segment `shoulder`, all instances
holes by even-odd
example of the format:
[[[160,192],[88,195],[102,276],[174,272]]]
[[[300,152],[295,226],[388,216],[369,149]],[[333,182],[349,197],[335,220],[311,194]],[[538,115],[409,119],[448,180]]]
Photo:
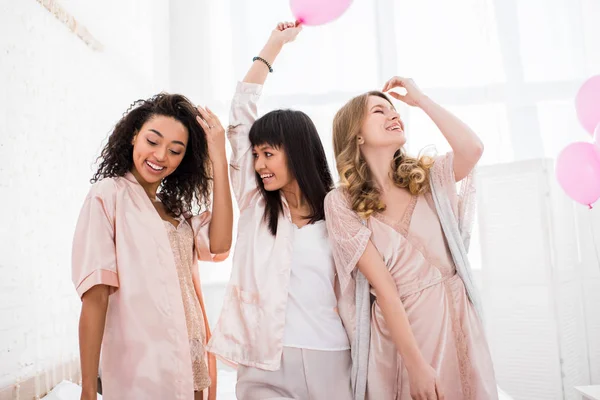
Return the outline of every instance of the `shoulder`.
[[[105,178],[101,180],[94,183],[91,187],[88,193],[88,197],[98,197],[104,199],[114,198],[121,189],[123,185],[122,178],[116,177],[118,178]]]
[[[433,157],[432,171],[439,173],[445,172],[449,168],[453,168],[454,152],[449,152],[444,154]]]
[[[325,205],[326,213],[330,215],[336,213],[347,214],[351,213],[355,214],[355,213],[351,206],[350,195],[346,189],[342,187],[338,187],[329,192],[326,196],[325,201]]]
[[[105,178],[93,184],[90,188],[85,200],[84,207],[95,207],[99,206],[102,207],[107,215],[114,216],[115,210],[116,210],[119,197],[123,197],[121,194],[126,191],[126,179],[119,177],[114,178]]]
[[[326,205],[340,205],[349,206],[349,195],[346,189],[342,187],[337,187],[332,190],[326,195],[325,200]]]

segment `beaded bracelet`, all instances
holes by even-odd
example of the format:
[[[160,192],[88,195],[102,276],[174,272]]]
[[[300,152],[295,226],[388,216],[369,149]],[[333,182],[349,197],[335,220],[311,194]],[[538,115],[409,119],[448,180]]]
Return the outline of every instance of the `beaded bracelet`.
[[[262,58],[257,56],[253,58],[253,62],[258,61],[260,61],[264,63],[268,68],[270,73],[274,72],[269,62]]]

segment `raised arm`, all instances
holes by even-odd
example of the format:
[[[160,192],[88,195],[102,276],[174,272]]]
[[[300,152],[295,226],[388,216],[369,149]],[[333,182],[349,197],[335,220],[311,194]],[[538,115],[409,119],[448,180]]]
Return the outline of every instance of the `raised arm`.
[[[411,106],[415,106],[419,107],[427,114],[440,130],[452,148],[454,155],[454,164],[453,166],[456,183],[467,177],[482,156],[484,147],[482,142],[473,130],[457,117],[425,95],[418,87],[412,79],[400,77],[393,77],[384,86],[383,91],[388,93],[393,97]],[[404,88],[406,92],[405,96],[390,90],[398,87]]]
[[[231,105],[230,118],[227,136],[230,142],[232,150],[230,165],[230,173],[233,188],[239,208],[242,210],[252,204],[259,196],[254,167],[254,161],[248,136],[251,126],[258,117],[257,104],[261,94],[263,85],[277,56],[285,44],[293,41],[302,28],[293,23],[280,23],[272,32],[265,45],[251,66],[243,81],[238,84]]]
[[[279,53],[285,44],[294,41],[296,37],[302,28],[298,23],[288,22],[283,22],[278,24],[276,28],[272,32],[267,42],[256,58],[246,75],[243,81],[247,83],[264,84],[269,73],[270,69]]]
[[[212,213],[209,229],[209,234],[210,252],[214,254],[220,254],[228,252],[231,246],[232,240],[233,218],[233,210],[229,179],[227,171],[227,162],[225,144],[225,132],[218,118],[212,111],[207,108],[197,107],[202,117],[198,118],[198,122],[202,124],[206,133],[209,156],[212,164],[213,180],[213,190]]]

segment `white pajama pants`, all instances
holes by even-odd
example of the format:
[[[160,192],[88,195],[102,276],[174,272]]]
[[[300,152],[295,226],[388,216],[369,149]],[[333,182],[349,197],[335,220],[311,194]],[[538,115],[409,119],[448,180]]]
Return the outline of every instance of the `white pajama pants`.
[[[351,350],[335,351],[310,350],[288,347],[284,347],[282,357],[280,370],[274,371],[268,371],[251,367],[238,366],[238,370],[236,390],[236,397],[240,400],[288,399],[309,400],[351,400],[352,396],[350,379],[351,371]]]

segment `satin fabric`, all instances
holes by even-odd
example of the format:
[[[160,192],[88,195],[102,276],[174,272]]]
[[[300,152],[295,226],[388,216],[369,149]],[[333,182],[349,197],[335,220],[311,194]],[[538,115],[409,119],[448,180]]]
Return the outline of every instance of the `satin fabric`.
[[[344,295],[340,302],[340,314],[353,340],[356,334],[356,308],[354,301],[355,266],[370,239],[381,255],[395,282],[420,350],[427,361],[439,373],[441,386],[447,399],[497,399],[497,391],[492,363],[483,328],[476,309],[469,300],[463,282],[457,273],[430,193],[413,197],[401,221],[391,221],[378,214],[365,223],[351,210],[344,192],[339,188],[326,198],[326,215],[334,256]],[[366,390],[368,399],[411,399],[406,368],[394,344],[378,304],[372,304],[368,366],[361,373],[367,373]],[[438,159],[432,171],[433,179],[447,180],[452,203],[457,204],[453,173],[444,174],[452,164],[452,153]]]
[[[282,195],[283,215],[280,215],[277,234],[273,236],[264,220],[265,203],[256,182],[252,152],[248,134],[251,126],[257,118],[257,104],[263,85],[239,82],[232,102],[227,135],[231,145],[230,175],[234,192],[240,212],[232,270],[220,316],[208,344],[208,350],[233,365],[241,365],[274,371],[280,367],[282,353],[286,310],[293,244],[293,227],[288,205]]]
[[[259,190],[255,176],[254,160],[248,134],[251,126],[257,118],[257,105],[263,85],[239,82],[232,102],[229,120],[228,137],[232,150],[230,165],[230,174],[233,188],[240,212],[237,241],[234,254],[232,271],[221,313],[208,345],[208,350],[233,365],[241,365],[272,371],[280,369],[282,356],[293,247],[294,228],[286,199],[282,195],[283,213],[279,218],[277,234],[273,237],[264,218],[265,202]]]
[[[74,235],[72,255],[72,279],[80,297],[94,285],[103,284],[111,287],[101,354],[101,367],[104,399],[179,399],[192,400],[194,396],[190,350],[181,292],[173,254],[164,224],[144,190],[130,172],[125,177],[103,179],[92,186],[81,210]],[[200,260],[209,261],[215,258],[210,253],[208,230],[211,213],[207,211],[186,221],[194,228],[196,254]]]

